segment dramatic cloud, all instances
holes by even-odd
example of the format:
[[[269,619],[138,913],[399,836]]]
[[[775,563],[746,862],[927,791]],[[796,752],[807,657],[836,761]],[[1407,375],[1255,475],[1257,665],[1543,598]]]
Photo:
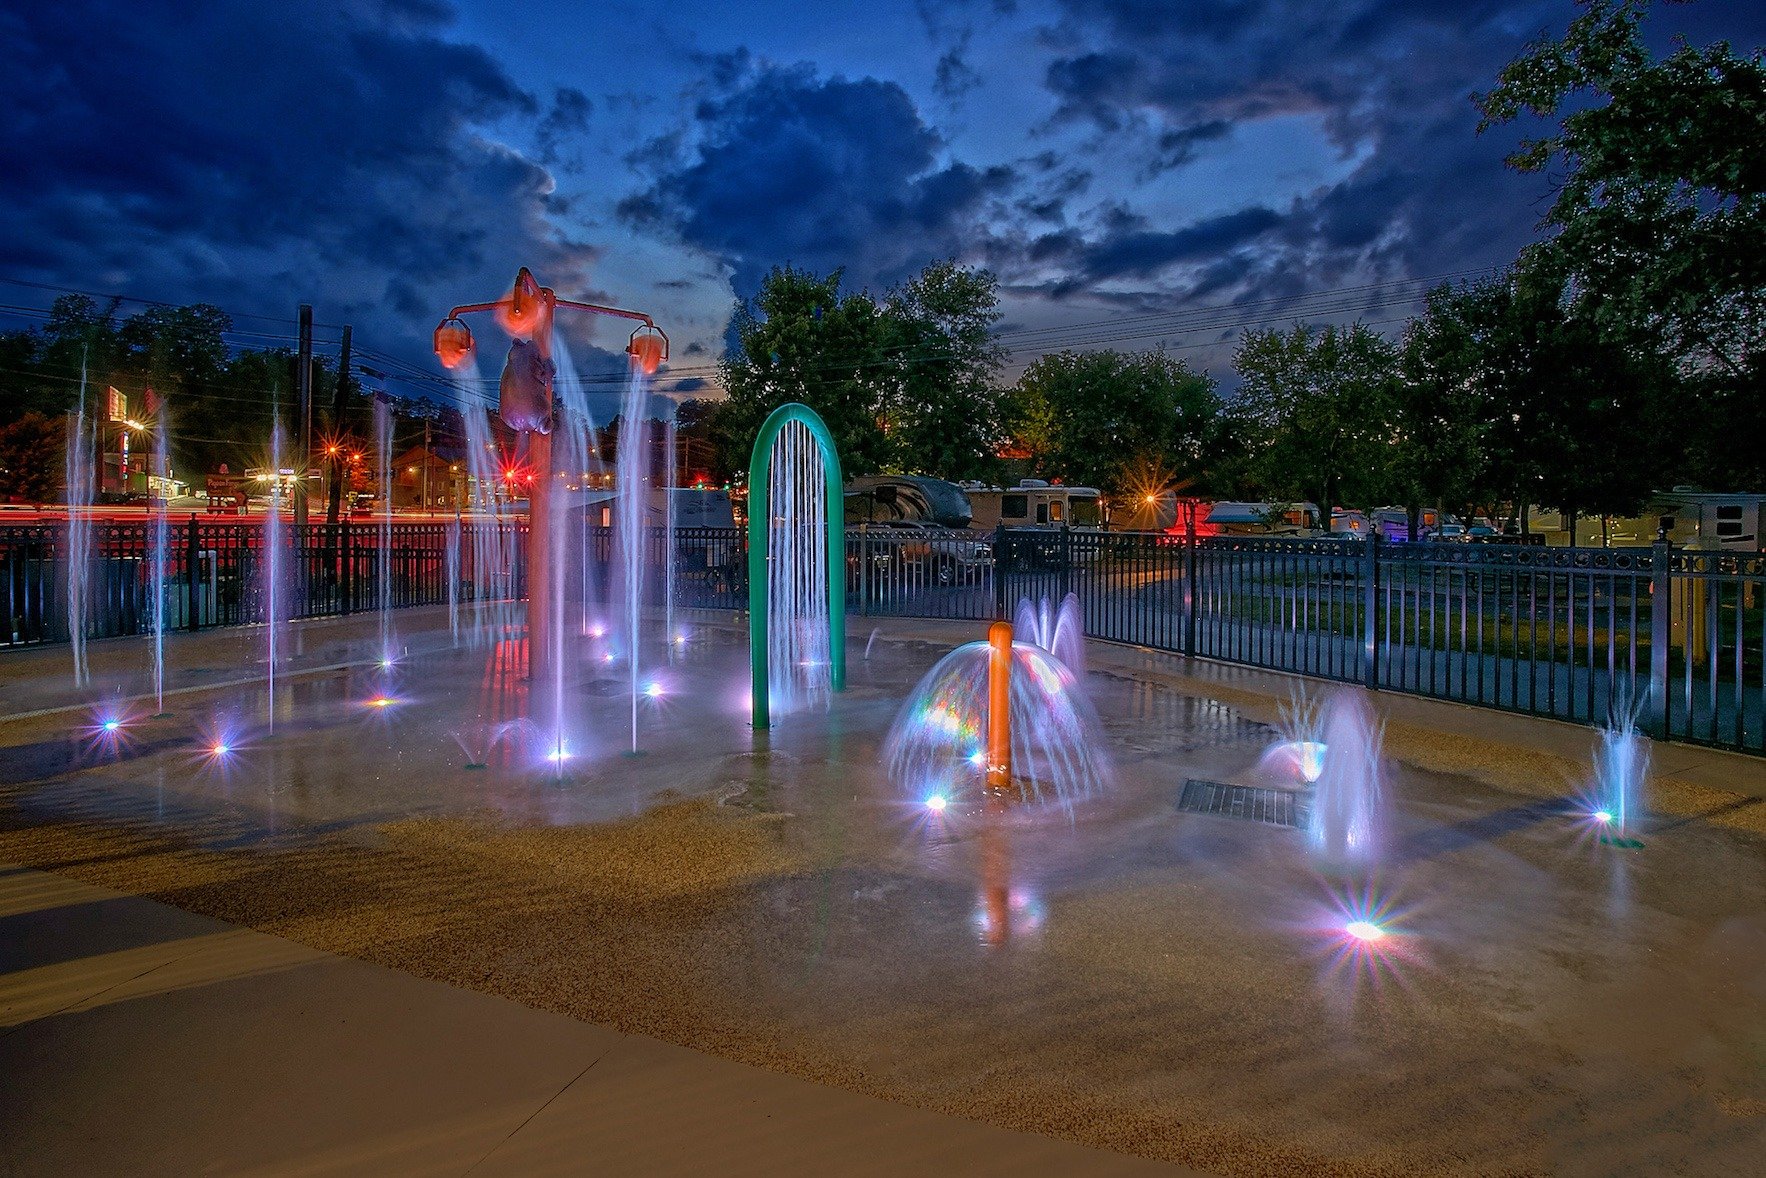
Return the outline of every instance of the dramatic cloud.
[[[556,91],[552,106],[535,130],[535,140],[540,150],[542,162],[574,171],[583,166],[580,155],[570,150],[568,145],[574,140],[579,140],[588,130],[589,119],[594,109],[593,101],[580,90],[573,87],[564,87]]]
[[[1547,181],[1506,171],[1501,159],[1513,144],[1513,129],[1480,138],[1471,94],[1492,85],[1497,72],[1533,36],[1562,25],[1573,12],[1562,0],[1392,0],[1323,6],[1298,0],[1202,0],[1178,6],[1135,0],[1063,0],[1064,19],[1044,34],[1061,52],[1047,70],[1046,85],[1060,103],[1053,126],[1089,127],[1116,152],[1139,152],[1148,178],[1179,167],[1264,121],[1301,118],[1317,126],[1352,169],[1283,208],[1280,227],[1269,220],[1266,199],[1247,202],[1262,235],[1256,249],[1188,275],[1187,294],[1237,284],[1243,297],[1363,277],[1441,273],[1506,263],[1534,236]],[[1158,234],[1092,243],[1081,258],[1143,252],[1149,264],[1165,255]]]
[[[1011,319],[1042,327],[1103,316],[1116,307],[1156,313],[1504,264],[1535,234],[1551,181],[1505,171],[1500,159],[1526,127],[1478,136],[1471,99],[1536,34],[1558,32],[1576,11],[1570,0],[1048,0],[1022,7],[1000,0],[892,0],[866,12],[870,26],[906,34],[837,45],[719,4],[679,4],[667,14],[671,51],[604,30],[604,16],[553,6],[547,19],[516,19],[492,0],[398,0],[279,9],[249,0],[74,0],[0,10],[0,101],[9,118],[0,146],[0,276],[286,317],[310,300],[324,322],[356,324],[358,342],[426,365],[428,333],[443,307],[500,290],[523,263],[560,290],[603,302],[589,271],[674,325],[681,357],[715,353],[730,289],[748,295],[774,264],[845,271],[852,286],[886,287],[940,256],[988,264],[1000,274]],[[1651,37],[1759,44],[1766,9],[1709,1],[1655,8]],[[575,354],[593,374],[618,374],[620,357],[592,349],[589,325],[571,321]],[[827,53],[822,63],[779,66],[808,52]]]
[[[494,120],[538,118],[542,109],[483,51],[441,39],[445,9],[410,1],[353,9],[373,17],[323,7],[290,11],[245,0],[188,5],[148,0],[13,6],[0,19],[10,65],[0,73],[0,105],[9,115],[8,134],[0,139],[0,203],[8,228],[0,242],[0,273],[77,285],[141,292],[166,300],[207,300],[233,310],[292,316],[296,301],[313,300],[325,321],[356,321],[365,339],[418,346],[446,305],[495,290],[524,262],[554,281],[581,285],[595,251],[569,240],[555,225],[552,178],[540,165],[480,135]],[[567,134],[589,111],[581,93],[560,90],[544,122],[554,135]]]
[[[768,269],[784,262],[824,272],[843,267],[854,285],[885,285],[898,281],[933,259],[965,252],[990,199],[1011,189],[1015,175],[1008,167],[979,168],[944,158],[942,142],[901,86],[873,79],[822,79],[807,67],[759,69],[725,77],[729,88],[698,106],[690,134],[661,139],[646,155],[660,164],[653,185],[621,206],[632,222],[666,229],[729,266],[737,293],[752,294]]]
[[[1282,219],[1272,210],[1255,207],[1198,222],[1175,231],[1154,231],[1137,224],[1101,236],[1090,242],[1073,232],[1048,235],[1037,239],[1031,245],[1031,257],[1037,261],[1059,260],[1071,274],[1052,288],[1057,296],[1120,277],[1149,278],[1179,262],[1210,262],[1257,238],[1280,224]]]

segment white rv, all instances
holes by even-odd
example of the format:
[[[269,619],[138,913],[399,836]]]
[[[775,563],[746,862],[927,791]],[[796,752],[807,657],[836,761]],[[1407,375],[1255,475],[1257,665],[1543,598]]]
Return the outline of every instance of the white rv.
[[[986,487],[980,484],[963,484],[973,512],[971,530],[990,530],[996,527],[1058,529],[1064,526],[1076,529],[1101,530],[1103,526],[1101,498],[1098,489],[1055,485],[1039,479],[1023,479],[1013,488]]]

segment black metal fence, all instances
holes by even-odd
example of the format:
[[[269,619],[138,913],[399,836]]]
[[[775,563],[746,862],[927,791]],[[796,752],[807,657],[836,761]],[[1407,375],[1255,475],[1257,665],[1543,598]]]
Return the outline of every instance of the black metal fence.
[[[300,618],[346,615],[378,608],[383,570],[390,607],[443,604],[450,600],[450,551],[468,597],[473,585],[494,583],[474,574],[472,532],[486,530],[506,535],[517,547],[525,542],[525,526],[506,522],[465,525],[458,550],[451,547],[452,522],[382,524],[370,523],[283,525],[273,545],[264,523],[191,517],[166,521],[163,586],[166,629],[193,630],[254,622],[266,618],[272,590],[286,595],[277,616]],[[67,641],[70,635],[68,538],[65,524],[0,527],[0,602],[6,606],[0,648]],[[85,569],[85,633],[90,639],[149,633],[153,623],[153,521],[94,521]],[[516,560],[513,575],[498,583],[500,596],[520,596],[525,590]]]
[[[850,615],[983,619],[1010,616],[1019,598],[1078,596],[1088,635],[1196,656],[1585,723],[1604,723],[1616,712],[1634,707],[1657,736],[1766,754],[1766,557],[1669,548],[1581,549],[1323,539],[1247,538],[1036,530],[965,533],[927,529],[853,528],[847,534],[844,574]],[[392,607],[524,597],[526,525],[509,522],[355,523],[286,528],[276,552],[290,617],[343,615],[376,609],[383,578]],[[263,524],[190,518],[171,526],[165,583],[167,627],[193,630],[263,618],[270,553]],[[0,647],[67,640],[65,525],[0,526],[0,595],[7,609]],[[645,541],[648,591],[658,603],[669,586],[685,608],[744,609],[748,600],[746,536],[739,528],[682,528],[670,554],[659,529]],[[86,616],[91,638],[141,633],[151,628],[150,523],[95,523]],[[566,549],[566,594],[574,600],[601,599],[620,566],[608,528],[577,528]],[[496,552],[497,571],[482,566]]]
[[[1581,549],[1344,539],[1194,538],[1168,533],[1003,532],[995,546],[996,613],[1003,617],[1016,598],[1077,594],[1088,635],[1192,655],[1596,725],[1630,709],[1658,737],[1766,754],[1766,556],[1669,548]]]

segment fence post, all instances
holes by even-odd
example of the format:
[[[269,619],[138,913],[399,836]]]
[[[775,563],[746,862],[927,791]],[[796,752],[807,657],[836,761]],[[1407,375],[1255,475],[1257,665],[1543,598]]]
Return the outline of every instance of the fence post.
[[[1647,706],[1647,719],[1650,732],[1657,739],[1667,739],[1669,726],[1668,705],[1669,656],[1672,644],[1672,546],[1665,536],[1659,536],[1652,548],[1650,585],[1651,593],[1650,676]]]
[[[1058,600],[1064,601],[1066,597],[1071,591],[1071,570],[1073,555],[1069,525],[1063,521],[1060,531],[1059,563],[1060,567],[1060,592]]]
[[[1366,537],[1363,575],[1364,587],[1362,670],[1364,686],[1377,691],[1379,685],[1378,638],[1379,589],[1378,531],[1377,527],[1370,529]]]
[[[200,629],[200,549],[198,517],[193,512],[189,518],[186,529],[185,553],[186,567],[186,607],[187,617],[186,628],[191,631]]]
[[[1182,615],[1182,651],[1187,656],[1194,656],[1196,648],[1197,625],[1197,573],[1199,564],[1194,505],[1190,504],[1185,514],[1183,589],[1181,601]]]
[[[355,562],[353,544],[354,523],[347,518],[341,523],[340,550],[340,564],[341,614],[347,615],[352,614],[355,596]]]
[[[993,573],[995,596],[995,619],[1006,620],[1006,603],[1008,594],[1007,579],[1005,568],[1006,553],[1005,548],[1005,526],[1000,522],[994,529],[993,548]]]

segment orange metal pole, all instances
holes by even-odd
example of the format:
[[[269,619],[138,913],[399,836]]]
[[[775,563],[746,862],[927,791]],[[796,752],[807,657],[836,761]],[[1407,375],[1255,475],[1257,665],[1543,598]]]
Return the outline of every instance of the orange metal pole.
[[[1013,627],[1009,622],[997,621],[990,626],[988,637],[990,648],[989,675],[989,707],[987,723],[986,764],[986,790],[991,795],[1004,795],[1011,787],[1011,746],[1009,708],[1012,661]]]
[[[1000,827],[1011,782],[1011,751],[1009,710],[1013,639],[1013,624],[1002,621],[991,624],[988,636],[990,646],[985,788],[986,800],[981,838],[985,939],[992,946],[1003,945],[1010,935],[1009,883],[1010,867],[1004,832]]]

